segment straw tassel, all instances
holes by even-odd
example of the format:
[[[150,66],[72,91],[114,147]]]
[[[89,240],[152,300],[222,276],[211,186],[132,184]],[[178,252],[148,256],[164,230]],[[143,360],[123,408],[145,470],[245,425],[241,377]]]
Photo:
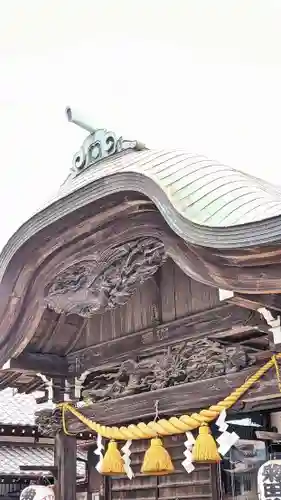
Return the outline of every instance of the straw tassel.
[[[165,448],[161,439],[157,438],[153,438],[149,447],[145,454],[141,470],[142,474],[153,475],[164,475],[172,473],[174,471],[174,467],[170,456],[168,452]]]
[[[124,463],[120,452],[115,441],[111,440],[108,444],[107,450],[104,456],[101,464],[100,469],[101,474],[110,476],[119,475],[125,474]]]
[[[192,452],[192,460],[195,462],[199,462],[218,463],[221,459],[217,447],[215,440],[212,435],[209,426],[203,423],[199,429],[199,433],[196,439]]]

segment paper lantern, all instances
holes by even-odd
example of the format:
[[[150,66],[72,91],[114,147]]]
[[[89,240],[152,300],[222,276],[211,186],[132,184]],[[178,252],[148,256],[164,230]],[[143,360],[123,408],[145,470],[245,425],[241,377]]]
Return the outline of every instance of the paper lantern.
[[[22,491],[20,496],[20,500],[55,500],[55,496],[54,492],[52,488],[48,486],[38,485],[30,485]]]
[[[260,467],[258,471],[258,490],[260,500],[264,500],[272,498],[279,500],[281,496],[281,460],[269,460]]]

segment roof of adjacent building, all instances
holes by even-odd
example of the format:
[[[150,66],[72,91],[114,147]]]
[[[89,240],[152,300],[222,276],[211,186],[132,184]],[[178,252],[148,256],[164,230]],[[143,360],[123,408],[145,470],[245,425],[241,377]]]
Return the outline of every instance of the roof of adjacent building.
[[[0,424],[9,425],[20,425],[24,426],[28,425],[32,426],[35,425],[35,413],[38,409],[38,407],[34,394],[23,394],[17,393],[14,389],[10,388],[6,388],[0,392]],[[47,405],[40,405],[40,409]]]
[[[38,465],[50,466],[54,465],[54,451],[52,446],[39,446],[31,444],[22,445],[19,443],[9,443],[0,446],[0,475],[46,475],[46,470],[41,473],[37,471],[20,471],[20,466],[23,465],[27,466]],[[35,425],[35,412],[39,410],[34,394],[21,394],[10,388],[0,391],[0,425],[10,425],[31,426]],[[77,461],[77,475],[83,476],[85,472],[85,466],[83,462]],[[77,454],[81,459],[86,457],[85,452],[79,450]],[[48,403],[39,406],[41,408],[48,405]]]
[[[39,466],[41,465],[50,467],[54,465],[54,452],[52,447],[48,446],[41,447],[29,446],[20,446],[0,446],[0,475],[22,475],[20,476],[29,475],[46,475],[49,473],[45,470],[40,473],[40,471],[21,471],[19,466],[32,466],[34,465]],[[85,465],[83,462],[77,461],[77,475],[81,477],[85,475]],[[85,458],[82,452],[77,453],[81,458]]]

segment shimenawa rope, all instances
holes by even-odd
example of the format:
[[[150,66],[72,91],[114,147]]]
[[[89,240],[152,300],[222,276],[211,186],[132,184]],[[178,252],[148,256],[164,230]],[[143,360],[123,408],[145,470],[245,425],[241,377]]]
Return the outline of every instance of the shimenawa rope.
[[[58,405],[62,410],[62,417],[63,429],[66,434],[70,434],[67,429],[66,424],[66,412],[69,411],[75,416],[84,424],[93,431],[105,438],[116,440],[129,440],[148,439],[161,436],[180,434],[196,429],[203,424],[208,424],[218,417],[221,412],[230,408],[271,368],[275,366],[278,385],[281,393],[281,381],[277,359],[281,359],[281,352],[271,357],[267,363],[260,368],[239,387],[223,400],[214,405],[202,410],[198,413],[194,413],[190,416],[184,415],[167,419],[154,420],[147,423],[141,422],[137,424],[132,424],[128,426],[114,427],[106,426],[93,421],[85,416],[76,408],[69,403],[65,402]]]

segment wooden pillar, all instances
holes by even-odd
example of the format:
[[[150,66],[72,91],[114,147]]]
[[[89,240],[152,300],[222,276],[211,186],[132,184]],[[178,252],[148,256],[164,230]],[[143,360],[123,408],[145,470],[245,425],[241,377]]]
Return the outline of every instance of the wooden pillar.
[[[61,432],[57,432],[55,440],[55,464],[57,467],[57,478],[55,492],[56,500],[76,500],[76,437],[68,436]]]
[[[87,454],[88,470],[88,476],[87,499],[90,500],[95,500],[95,496],[101,500],[101,489],[103,478],[103,476],[96,470],[96,466],[98,462],[99,458],[94,452],[96,445],[89,447]]]

